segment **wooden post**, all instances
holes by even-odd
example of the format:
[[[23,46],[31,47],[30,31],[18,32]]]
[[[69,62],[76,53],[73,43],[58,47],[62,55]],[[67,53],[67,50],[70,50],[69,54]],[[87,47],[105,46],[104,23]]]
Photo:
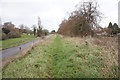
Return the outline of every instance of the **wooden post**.
[[[34,44],[34,40],[33,43],[32,48]]]
[[[32,44],[32,50],[34,45],[34,40]]]
[[[21,51],[21,47],[19,47],[19,53],[22,54]]]

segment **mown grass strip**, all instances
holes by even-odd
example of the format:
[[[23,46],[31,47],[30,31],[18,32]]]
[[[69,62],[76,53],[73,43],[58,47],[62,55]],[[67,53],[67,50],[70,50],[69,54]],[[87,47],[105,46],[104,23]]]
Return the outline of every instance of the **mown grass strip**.
[[[0,50],[12,47],[17,46],[21,44],[22,44],[35,40],[39,38],[37,38],[33,35],[26,35],[22,34],[20,38],[17,38],[4,40],[0,41],[2,42],[2,48],[1,46]]]
[[[105,61],[106,59],[105,57],[101,55],[102,51],[103,50],[99,47],[92,47],[87,43],[86,45],[86,43],[82,45],[79,45],[77,46],[70,42],[68,42],[63,39],[58,35],[57,35],[53,43],[50,47],[47,53],[47,54],[51,54],[50,57],[48,69],[49,77],[52,78],[100,78],[117,77],[117,71],[116,71],[117,67],[114,67],[114,69],[116,72],[112,72],[112,73],[109,71],[105,73],[104,70],[103,70],[106,65]]]
[[[89,53],[93,53],[91,52],[93,51],[89,52],[87,49],[89,48],[86,46],[81,46],[78,48],[76,48],[73,44],[69,42],[65,42],[65,41],[61,39],[61,37],[57,35],[56,38],[47,53],[50,54],[52,54],[50,60],[48,61],[50,61],[48,73],[49,73],[50,77],[55,78],[85,78],[90,77],[88,78],[93,77],[91,78],[96,77],[101,77],[99,67],[98,69],[97,66],[101,66],[94,63],[93,65],[92,61],[97,60],[96,57]],[[89,60],[85,60],[84,57],[89,54],[90,54]],[[82,50],[81,52],[83,53],[78,53],[77,49],[78,50]],[[97,67],[98,70],[96,70]]]

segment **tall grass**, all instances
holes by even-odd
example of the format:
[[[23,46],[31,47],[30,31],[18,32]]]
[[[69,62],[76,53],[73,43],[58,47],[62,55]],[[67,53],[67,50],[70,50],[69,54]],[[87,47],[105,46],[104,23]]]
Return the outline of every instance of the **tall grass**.
[[[106,64],[107,57],[102,55],[103,51],[101,47],[97,46],[91,47],[91,46],[89,43],[89,42],[81,44],[76,46],[74,43],[75,42],[67,41],[67,40],[62,38],[58,35],[57,34],[55,39],[52,38],[48,40],[43,41],[36,47],[30,52],[30,54],[21,60],[18,60],[9,65],[4,71],[3,69],[3,77],[6,78],[28,78],[112,78],[117,77],[117,65],[115,64],[110,65],[112,66],[108,66],[108,64]]]
[[[47,40],[42,41],[44,40],[41,40],[40,44],[31,51],[28,55],[23,58],[12,63],[3,70],[2,75],[3,78],[42,78],[46,77],[48,73],[47,73],[46,69],[48,62],[49,57],[46,53],[46,49],[48,48],[50,44],[53,40],[53,38],[51,38]]]
[[[57,36],[50,48],[50,51],[49,49],[48,54],[51,54],[51,59],[50,57],[49,64],[50,62],[48,69],[50,77],[55,78],[93,78],[104,77],[104,73],[101,69],[105,66],[104,60],[106,60],[98,54],[102,51],[100,48],[89,48],[89,44],[87,42],[87,46],[86,44],[79,46],[75,47],[75,45],[69,42],[67,42],[61,39],[60,36]]]

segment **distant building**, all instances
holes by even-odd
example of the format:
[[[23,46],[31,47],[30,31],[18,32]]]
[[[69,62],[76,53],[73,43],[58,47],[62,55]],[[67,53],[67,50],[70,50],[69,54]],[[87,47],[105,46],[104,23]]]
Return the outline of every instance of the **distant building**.
[[[120,0],[118,3],[118,25],[120,29]]]
[[[98,30],[94,33],[96,33],[96,35],[101,36],[107,36],[109,34],[104,30]]]

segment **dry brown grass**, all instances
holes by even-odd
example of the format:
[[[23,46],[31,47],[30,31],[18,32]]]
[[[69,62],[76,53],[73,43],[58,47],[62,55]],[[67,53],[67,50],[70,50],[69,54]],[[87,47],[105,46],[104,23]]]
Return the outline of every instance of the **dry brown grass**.
[[[96,39],[104,41],[104,38],[94,38],[88,37],[84,38],[76,37],[67,37],[60,35],[61,36],[60,38],[58,34],[56,39],[55,36],[54,36],[48,39],[43,40],[32,50],[28,56],[25,56],[25,58],[12,63],[4,70],[3,71],[3,77],[22,77],[39,78],[39,77],[43,78],[47,77],[50,78],[54,76],[62,77],[60,75],[60,74],[58,73],[70,75],[66,77],[71,77],[72,74],[72,78],[74,78],[74,76],[79,77],[84,77],[91,78],[89,77],[96,78],[115,78],[117,77],[116,72],[113,71],[117,68],[113,65],[117,65],[117,53],[115,53],[116,51],[112,50],[113,49],[111,48],[117,49],[114,47],[110,47],[107,45],[103,45],[95,44],[95,42],[94,42]],[[86,46],[86,41],[89,44],[87,45]],[[116,37],[115,41],[117,39]],[[68,73],[66,72],[67,70],[68,72]],[[51,72],[52,74],[52,75],[50,74]],[[53,58],[54,55],[54,60]],[[113,44],[115,44],[114,42]],[[111,49],[112,51],[111,53]],[[61,55],[62,54],[64,55]],[[53,64],[54,63],[56,64]],[[59,70],[59,73],[58,72]],[[77,72],[74,72],[75,71]]]
[[[86,42],[86,40],[91,48],[94,47],[100,47],[102,50],[102,52],[100,52],[100,56],[104,57],[105,58],[105,62],[107,66],[103,67],[102,69],[104,72],[104,74],[107,74],[109,71],[112,75],[113,73],[110,67],[116,65],[118,66],[118,38],[116,37],[102,37],[98,38],[86,37],[82,38],[78,37],[66,37],[62,36],[65,40],[70,41],[73,43],[77,46],[79,46],[85,44]]]
[[[111,48],[112,47],[116,49],[118,49],[118,38],[116,37],[102,37],[100,38],[95,38],[93,42],[95,44],[101,46],[106,46],[107,48]]]
[[[109,69],[109,66],[116,65],[118,65],[118,38],[116,37],[103,37],[99,39],[97,38],[96,37],[93,41],[94,44],[102,48],[103,52],[103,53],[100,55],[105,56],[106,60],[106,64],[109,65],[104,68],[103,69],[105,72],[110,71],[112,70]],[[111,73],[112,73],[113,72],[111,72]]]

